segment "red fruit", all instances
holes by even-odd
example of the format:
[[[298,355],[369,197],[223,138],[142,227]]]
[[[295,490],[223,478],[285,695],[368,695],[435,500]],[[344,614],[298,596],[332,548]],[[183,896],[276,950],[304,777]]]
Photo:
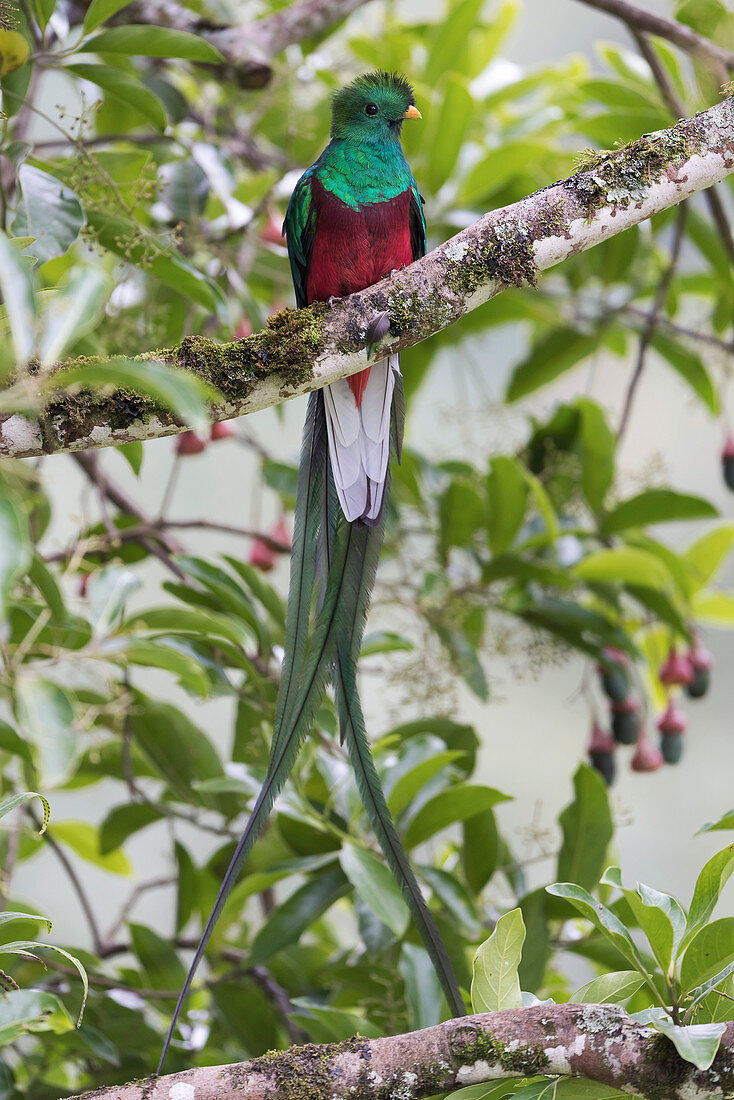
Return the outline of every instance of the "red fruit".
[[[268,219],[260,234],[262,240],[269,243],[285,245],[285,239],[282,232],[282,218],[274,212],[270,211]]]
[[[604,647],[603,653],[605,658],[614,663],[622,666],[626,668],[630,666],[630,660],[627,654],[622,650],[612,646]]]
[[[665,735],[678,735],[684,732],[688,723],[686,713],[671,699],[665,711],[658,721],[657,726],[661,734]]]
[[[668,656],[659,673],[660,682],[665,686],[682,685],[688,684],[693,678],[694,670],[688,657],[678,653],[674,644],[669,651]]]
[[[689,650],[687,656],[694,670],[705,670],[709,671],[713,665],[713,654],[708,650],[697,640]]]
[[[91,573],[85,573],[80,576],[78,586],[78,594],[81,598],[85,598],[87,595],[88,587],[91,577]]]
[[[282,545],[283,549],[275,549],[270,541],[260,538],[254,540],[249,557],[249,563],[264,572],[268,572],[272,570],[275,564],[278,554],[286,552],[290,547],[291,543],[290,534],[284,519],[280,518],[268,533],[269,540]]]
[[[631,761],[631,767],[633,771],[640,772],[652,772],[658,769],[664,765],[664,760],[663,755],[659,748],[653,745],[644,734],[638,742],[637,747]]]
[[[210,437],[211,441],[220,441],[229,438],[237,437],[239,434],[235,426],[231,422],[225,421],[217,422],[211,425]]]
[[[182,433],[177,437],[176,446],[175,450],[177,455],[186,456],[194,455],[202,453],[207,448],[207,440],[196,432],[190,430]]]
[[[244,339],[248,337],[252,334],[253,330],[250,320],[246,317],[242,317],[238,322],[234,330],[234,335],[235,339]]]
[[[285,548],[282,552],[286,549],[290,551],[291,543],[291,537],[289,529],[285,520],[282,516],[269,531],[270,538],[279,543]]]
[[[256,568],[264,572],[268,572],[272,570],[276,561],[277,553],[262,538],[254,539],[249,556],[249,563]]]

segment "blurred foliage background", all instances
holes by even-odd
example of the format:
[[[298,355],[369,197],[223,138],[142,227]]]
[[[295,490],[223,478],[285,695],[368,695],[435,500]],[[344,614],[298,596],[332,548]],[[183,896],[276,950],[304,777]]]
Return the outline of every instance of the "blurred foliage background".
[[[520,906],[528,933],[519,973],[523,990],[564,1001],[594,976],[627,971],[629,960],[563,898],[543,892],[556,878],[610,898],[599,876],[625,845],[638,875],[648,853],[659,886],[691,894],[696,869],[714,849],[689,835],[711,817],[726,829],[732,765],[730,658],[734,603],[725,575],[734,537],[727,486],[734,486],[734,444],[722,454],[734,330],[732,191],[726,184],[565,263],[532,290],[514,288],[403,357],[410,444],[394,477],[387,542],[361,672],[373,743],[393,812],[467,990],[473,953],[504,912]],[[54,1097],[151,1072],[185,968],[265,768],[279,666],[301,403],[209,431],[197,387],[184,385],[166,398],[195,429],[171,440],[70,456],[0,463],[0,746],[5,813],[0,845],[7,988],[0,1010],[0,1096]],[[200,332],[219,340],[246,335],[293,299],[280,225],[292,185],[327,140],[330,92],[359,71],[379,66],[409,74],[424,121],[404,131],[406,151],[425,198],[430,247],[495,208],[569,174],[592,156],[717,102],[722,74],[659,39],[637,38],[569,0],[538,6],[514,0],[370,4],[329,34],[287,47],[264,88],[243,88],[204,37],[159,26],[140,2],[5,1],[1,75],[0,415],[38,399],[35,372],[63,357],[138,354]],[[167,1068],[235,1061],[307,1037],[317,1042],[421,1027],[446,1015],[425,955],[363,819],[328,697],[295,774],[222,917]],[[734,50],[734,15],[720,0],[665,0],[655,8]],[[249,22],[283,5],[214,2],[190,7],[211,24]],[[721,968],[734,958],[734,916],[701,927]],[[712,994],[696,1007],[695,1021],[729,1018],[732,1001]],[[682,997],[717,973],[690,955]],[[636,1010],[656,1003],[651,987],[615,989]],[[83,992],[75,958],[85,966],[91,986],[81,1029],[73,1027]],[[585,54],[570,52],[582,23],[602,37]],[[623,894],[614,911],[633,929],[645,920]],[[51,802],[51,821],[41,836],[42,805],[22,792],[38,791]],[[153,366],[140,390],[161,392]],[[124,366],[109,365],[110,381],[128,382]],[[610,803],[606,785],[617,771],[620,795]],[[45,955],[38,940],[71,953]]]

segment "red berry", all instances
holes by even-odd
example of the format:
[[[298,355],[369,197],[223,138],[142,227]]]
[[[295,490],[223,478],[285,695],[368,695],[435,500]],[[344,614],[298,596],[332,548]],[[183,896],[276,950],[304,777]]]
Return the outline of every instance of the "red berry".
[[[177,437],[176,446],[176,455],[187,456],[203,453],[207,446],[207,440],[196,432],[190,430],[182,433]]]
[[[284,553],[291,547],[291,540],[289,531],[284,519],[280,518],[268,532],[268,542],[263,538],[254,539],[249,557],[249,563],[264,572],[268,572],[273,569],[279,553]],[[282,544],[282,550],[273,547],[272,542]]]
[[[657,725],[659,732],[665,736],[682,734],[686,729],[688,722],[685,712],[671,699],[665,711],[658,721]]]
[[[285,240],[282,230],[282,219],[275,211],[270,211],[268,220],[261,231],[261,240],[270,243],[285,245]]]
[[[276,553],[262,538],[254,539],[249,556],[249,563],[258,569],[264,572],[268,572],[273,569],[276,559]]]
[[[721,454],[722,470],[725,482],[729,489],[734,490],[734,436],[730,431],[726,437],[725,443]]]
[[[237,437],[239,434],[235,426],[230,422],[224,421],[212,423],[210,434],[211,441],[220,441],[229,438]]]
[[[269,536],[276,542],[280,543],[281,545],[289,550],[291,546],[291,537],[289,529],[285,520],[282,516],[274,525],[269,532]]]
[[[660,683],[666,686],[684,685],[690,682],[693,677],[694,670],[688,657],[678,653],[674,644],[669,651],[668,656],[659,673]]]
[[[663,755],[659,748],[653,745],[647,737],[643,735],[638,742],[637,747],[631,761],[631,767],[633,771],[640,772],[653,772],[663,766],[664,762]]]

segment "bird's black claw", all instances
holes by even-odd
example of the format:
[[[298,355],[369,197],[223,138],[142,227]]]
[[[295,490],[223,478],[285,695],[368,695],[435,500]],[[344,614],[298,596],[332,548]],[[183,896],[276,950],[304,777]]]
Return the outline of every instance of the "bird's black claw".
[[[390,320],[388,311],[380,311],[373,319],[368,326],[366,332],[367,354],[367,359],[371,358],[375,347],[390,329]]]

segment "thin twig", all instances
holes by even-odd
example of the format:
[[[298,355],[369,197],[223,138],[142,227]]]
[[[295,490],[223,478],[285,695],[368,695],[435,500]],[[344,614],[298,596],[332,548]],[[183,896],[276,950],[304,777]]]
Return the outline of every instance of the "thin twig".
[[[76,894],[87,921],[91,935],[95,953],[100,957],[104,955],[106,944],[103,938],[90,901],[78,875],[62,846],[54,838],[51,831],[47,830],[44,835],[47,843],[63,868]],[[40,830],[42,824],[33,809],[29,808],[28,813],[36,828]]]
[[[687,205],[682,203],[678,211],[671,248],[669,263],[661,278],[649,316],[639,340],[637,358],[627,391],[617,436],[620,441],[625,432],[629,419],[635,394],[644,370],[647,352],[656,330],[659,316],[665,304],[665,299],[679,259],[687,216]]]

